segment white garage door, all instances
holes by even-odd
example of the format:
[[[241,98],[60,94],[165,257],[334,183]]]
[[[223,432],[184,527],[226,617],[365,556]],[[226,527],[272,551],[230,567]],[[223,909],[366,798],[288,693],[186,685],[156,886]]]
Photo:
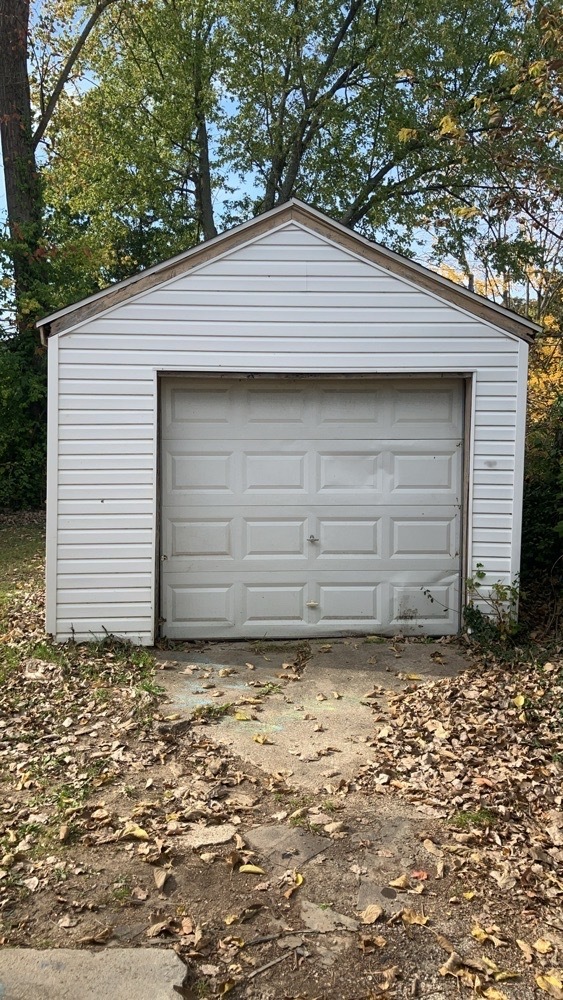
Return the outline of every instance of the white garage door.
[[[461,380],[340,380],[252,378],[203,379],[163,379],[162,442],[161,582],[163,634],[171,638],[240,637],[292,637],[374,632],[454,633],[459,621],[460,526],[463,406]]]

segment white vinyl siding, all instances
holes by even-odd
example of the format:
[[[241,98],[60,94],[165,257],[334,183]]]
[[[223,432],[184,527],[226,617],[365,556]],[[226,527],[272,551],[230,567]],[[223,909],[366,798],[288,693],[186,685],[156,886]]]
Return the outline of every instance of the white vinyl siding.
[[[520,506],[521,460],[527,344],[379,267],[292,221],[88,320],[49,341],[51,387],[49,493],[49,624],[59,638],[90,638],[106,629],[145,643],[152,642],[155,612],[158,372],[320,374],[471,375],[474,379],[472,442],[467,471],[471,485],[467,530],[471,547],[466,572],[482,561],[491,579],[511,580],[518,569]]]

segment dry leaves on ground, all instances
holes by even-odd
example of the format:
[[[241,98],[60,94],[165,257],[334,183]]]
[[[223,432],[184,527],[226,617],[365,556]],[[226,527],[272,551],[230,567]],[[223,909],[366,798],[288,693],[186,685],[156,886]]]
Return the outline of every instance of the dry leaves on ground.
[[[461,870],[476,869],[480,875],[493,879],[502,890],[524,898],[528,905],[536,901],[560,908],[563,898],[563,759],[563,661],[541,664],[533,662],[508,666],[492,661],[477,661],[458,677],[439,680],[390,698],[390,718],[379,725],[372,745],[374,758],[363,768],[362,785],[375,785],[380,795],[394,791],[419,804],[425,814],[450,819],[453,844],[446,845],[446,863]]]

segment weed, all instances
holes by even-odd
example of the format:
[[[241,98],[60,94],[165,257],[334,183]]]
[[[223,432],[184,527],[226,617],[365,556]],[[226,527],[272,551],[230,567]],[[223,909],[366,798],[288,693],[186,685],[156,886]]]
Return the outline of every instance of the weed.
[[[206,703],[194,709],[192,713],[192,717],[203,721],[207,720],[208,721],[219,720],[231,712],[233,707],[231,703],[227,703],[220,705],[210,703]]]
[[[257,691],[258,695],[267,696],[267,695],[281,693],[283,689],[281,685],[273,682],[267,682]]]
[[[475,811],[459,811],[450,819],[450,823],[462,829],[466,830],[472,827],[486,827],[493,826],[496,821],[496,816],[491,810],[485,808]]]

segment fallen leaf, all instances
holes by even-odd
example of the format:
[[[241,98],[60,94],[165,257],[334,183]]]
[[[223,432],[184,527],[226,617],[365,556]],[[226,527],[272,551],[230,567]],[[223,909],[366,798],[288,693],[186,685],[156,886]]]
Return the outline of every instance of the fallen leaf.
[[[484,991],[482,995],[489,1000],[509,1000],[507,994],[491,986]]]
[[[494,925],[493,927],[485,929],[479,925],[478,921],[474,920],[474,925],[471,931],[472,936],[480,943],[483,944],[490,942],[496,947],[506,946],[508,942],[505,940],[499,937],[497,933],[499,929]]]
[[[342,694],[337,691],[333,690],[335,691],[332,691],[332,695],[334,699],[339,700],[342,698]]]
[[[516,942],[517,945],[523,953],[525,960],[529,965],[533,960],[533,954],[532,947],[525,941],[521,939],[517,939]]]
[[[387,942],[385,938],[381,935],[372,936],[362,935],[361,934],[358,946],[364,954],[372,954],[376,949],[380,949],[386,946]]]
[[[512,699],[512,703],[518,708],[522,708],[524,705],[526,700],[524,696],[520,694],[521,695],[518,695]]]
[[[274,745],[272,740],[270,740],[268,736],[264,734],[258,733],[253,735],[253,740],[257,743],[263,745]]]
[[[425,839],[423,842],[423,846],[427,852],[439,858],[443,858],[444,853],[433,841],[429,839]]]
[[[239,874],[240,873],[267,874],[263,869],[256,865],[250,864],[242,864],[238,870]]]
[[[418,925],[425,926],[428,922],[429,918],[422,913],[420,913],[410,908],[406,908],[401,911],[400,916],[404,923],[410,925]]]
[[[322,702],[328,699],[321,693],[319,693],[316,697],[316,699],[318,702]]]
[[[390,887],[401,889],[407,889],[410,884],[410,880],[408,874],[402,874],[397,878],[393,880],[388,883]]]
[[[234,713],[234,719],[237,721],[251,721],[251,716],[244,712],[239,710]]]
[[[294,872],[294,884],[289,887],[283,894],[286,899],[290,899],[293,894],[304,882],[304,876],[298,872]]]
[[[154,881],[158,890],[162,890],[169,876],[169,872],[162,868],[157,868],[153,870]]]
[[[533,943],[532,947],[538,954],[545,955],[553,951],[553,944],[548,939],[541,938]]]
[[[559,978],[554,975],[538,975],[536,978],[536,983],[541,990],[547,993],[555,1000],[563,1000],[563,983]]]
[[[133,821],[127,821],[121,833],[121,838],[131,837],[138,840],[147,841],[149,840],[149,834],[142,828]]]
[[[360,914],[362,924],[369,925],[374,923],[383,915],[384,911],[382,907],[377,904],[370,904]]]

